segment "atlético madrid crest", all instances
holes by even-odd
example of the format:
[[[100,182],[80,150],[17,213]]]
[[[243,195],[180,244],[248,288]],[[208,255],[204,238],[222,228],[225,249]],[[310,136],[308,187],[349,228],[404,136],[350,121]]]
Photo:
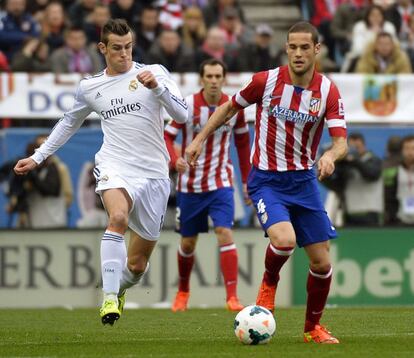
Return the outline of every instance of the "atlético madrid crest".
[[[321,105],[321,101],[320,98],[311,98],[310,103],[309,112],[316,113],[318,113],[320,109]]]
[[[364,97],[363,101],[364,109],[371,114],[378,116],[387,116],[393,113],[397,106],[398,89],[396,76],[390,75],[377,75],[375,76],[367,76],[364,81],[363,97]]]

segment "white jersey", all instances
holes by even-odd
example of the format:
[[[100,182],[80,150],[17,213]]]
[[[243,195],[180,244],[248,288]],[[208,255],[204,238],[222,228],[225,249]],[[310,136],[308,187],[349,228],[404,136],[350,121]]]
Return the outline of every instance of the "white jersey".
[[[152,178],[168,178],[168,167],[169,157],[163,137],[164,123],[162,116],[162,106],[166,109],[169,115],[183,123],[187,118],[187,106],[181,95],[177,86],[172,80],[167,70],[159,65],[144,65],[133,62],[131,68],[128,72],[114,76],[108,76],[105,71],[83,79],[78,86],[73,109],[66,113],[55,127],[46,141],[36,152],[32,157],[38,164],[53,153],[69,139],[81,125],[85,118],[93,111],[99,115],[103,132],[103,143],[95,158],[96,165],[102,165],[109,166],[120,172],[133,173],[135,177]],[[136,78],[137,74],[147,69],[153,73],[158,83],[158,87],[151,90],[144,87]]]

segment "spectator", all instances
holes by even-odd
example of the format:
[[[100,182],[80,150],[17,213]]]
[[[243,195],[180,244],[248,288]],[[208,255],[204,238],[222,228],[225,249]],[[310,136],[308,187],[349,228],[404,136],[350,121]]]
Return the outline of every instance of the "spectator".
[[[164,30],[159,37],[158,41],[153,46],[150,50],[146,62],[151,64],[156,63],[163,65],[171,72],[190,72],[195,70],[195,66],[193,52],[181,44],[181,40],[177,32],[173,30]]]
[[[36,229],[45,228],[62,228],[67,227],[68,222],[67,207],[68,200],[65,194],[61,171],[57,157],[51,156],[44,161],[38,168],[28,174],[27,193],[28,227]],[[43,142],[46,137],[45,135],[39,135],[33,144],[32,149],[39,147]],[[32,153],[26,153],[29,155],[33,154],[34,150]]]
[[[87,20],[89,16],[93,11],[99,0],[78,0],[69,7],[68,12],[69,17],[71,25],[75,27],[82,28]]]
[[[7,0],[5,7],[6,12],[2,14],[0,20],[0,49],[7,57],[9,61],[16,52],[21,49],[23,42],[30,37],[38,37],[40,33],[40,27],[30,14],[25,11],[26,5],[26,0]]]
[[[389,33],[382,32],[377,35],[375,42],[368,47],[357,63],[356,68],[356,72],[360,73],[381,74],[379,73],[394,74],[411,73],[412,71],[411,65],[407,54],[399,48],[399,44],[397,44]]]
[[[78,187],[78,199],[77,201],[81,215],[81,217],[77,222],[76,226],[79,228],[99,228],[108,224],[108,219],[101,200],[99,196],[95,191],[96,184],[96,180],[93,174],[94,164],[93,162],[87,162],[83,167],[79,178]]]
[[[414,14],[410,17],[409,28],[409,32],[408,37],[404,43],[405,49],[409,57],[412,68],[414,68]]]
[[[52,70],[57,73],[70,73],[74,72],[83,73],[95,73],[103,69],[103,64],[97,52],[93,49],[86,46],[86,36],[83,30],[79,28],[73,27],[65,31],[65,46],[55,51],[51,56]]]
[[[386,155],[383,162],[383,169],[392,168],[396,167],[400,164],[402,159],[401,156],[401,148],[402,140],[400,136],[390,136],[387,142],[386,153]]]
[[[334,59],[335,57],[335,46],[330,27],[332,22],[333,16],[340,1],[324,0],[312,0],[307,2],[311,3],[309,7],[310,13],[310,21],[318,30],[322,37],[324,43],[329,51],[329,58]]]
[[[57,49],[64,45],[64,32],[66,28],[65,16],[63,6],[58,2],[52,2],[46,7],[42,23],[42,37],[44,37],[49,47],[50,53]]]
[[[164,29],[169,29],[176,30],[180,28],[183,24],[183,9],[180,0],[165,0],[161,6],[160,11],[160,22]]]
[[[227,47],[235,49],[239,49],[242,45],[246,45],[253,42],[254,33],[251,29],[242,23],[237,9],[233,7],[228,7],[223,10],[219,23],[219,27],[225,31],[226,35],[226,43]]]
[[[183,44],[194,51],[200,46],[201,46],[206,36],[206,28],[202,14],[201,10],[197,7],[190,7],[185,10],[183,20],[183,25],[179,31],[183,40]]]
[[[33,38],[27,40],[22,49],[13,56],[11,66],[11,70],[18,72],[50,72],[52,68],[51,61],[49,55],[49,49],[48,45],[44,40],[40,40],[37,38]]]
[[[258,72],[278,67],[282,64],[282,55],[281,51],[275,48],[272,48],[271,44],[273,33],[272,28],[266,24],[260,24],[256,26],[254,43],[244,46],[241,50],[238,57],[238,70],[246,72]]]
[[[141,4],[145,1],[125,0],[114,0],[109,4],[110,9],[111,17],[115,19],[118,18],[123,18],[131,25],[135,24],[138,20],[140,14],[142,10],[143,4]]]
[[[335,41],[335,46],[342,57],[345,53],[349,51],[352,38],[352,30],[355,23],[363,18],[364,9],[368,4],[368,0],[350,0],[339,5],[333,17],[330,25],[330,29],[333,37]]]
[[[143,53],[147,53],[152,45],[157,39],[162,30],[162,27],[159,21],[159,12],[156,8],[152,7],[145,7],[141,13],[139,22],[135,30],[136,36],[136,41],[137,45]]]
[[[45,10],[49,3],[49,0],[32,0],[28,2],[27,7],[27,12],[30,13],[37,22],[40,23],[43,21]]]
[[[217,27],[213,27],[208,30],[206,38],[202,46],[198,48],[195,54],[195,61],[197,68],[205,60],[210,58],[214,58],[218,59],[222,61],[227,65],[229,72],[237,71],[237,53],[231,50],[227,50],[225,46],[226,40],[226,36],[225,32],[221,29]]]
[[[385,216],[385,224],[392,224],[401,223],[407,225],[414,225],[414,135],[409,135],[402,139],[402,160],[400,164],[393,168],[388,168],[384,173]]]
[[[347,157],[342,161],[337,163],[334,175],[324,181],[325,185],[336,192],[341,200],[345,215],[344,219],[345,225],[359,226],[372,225],[380,225],[383,211],[383,200],[382,166],[381,159],[376,156],[373,152],[367,150],[364,137],[359,133],[353,133],[348,136],[348,143],[349,149]]]
[[[385,13],[386,19],[394,24],[397,33],[400,41],[404,47],[409,35],[410,31],[410,18],[414,12],[414,7],[411,0],[397,0],[396,3],[390,6]]]
[[[357,59],[360,57],[368,45],[374,41],[380,32],[386,32],[390,34],[396,39],[396,32],[393,24],[385,20],[383,11],[381,7],[374,5],[367,9],[363,20],[358,21],[353,27],[351,45],[351,50],[347,53],[345,62],[343,67],[342,72],[352,72],[354,71]]]
[[[84,29],[87,39],[88,44],[97,45],[100,41],[101,30],[105,24],[109,21],[110,17],[110,11],[107,5],[98,4],[94,9],[87,21],[84,25]]]
[[[217,25],[226,7],[233,7],[237,9],[239,17],[244,24],[245,20],[243,11],[237,0],[211,0],[207,6],[203,9],[203,13],[206,25],[209,28],[214,25]]]
[[[380,32],[386,32],[390,34],[396,38],[396,31],[394,25],[390,22],[385,20],[383,11],[381,7],[374,5],[367,9],[363,20],[357,22],[353,28],[351,53],[357,56],[360,56],[365,48],[369,43],[374,41],[377,36]]]

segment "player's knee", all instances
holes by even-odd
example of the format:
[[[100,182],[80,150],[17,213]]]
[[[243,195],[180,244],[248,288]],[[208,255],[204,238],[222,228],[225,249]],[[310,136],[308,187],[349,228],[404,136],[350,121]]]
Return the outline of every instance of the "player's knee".
[[[128,225],[128,217],[125,213],[121,212],[113,212],[115,213],[111,213],[109,217],[109,227],[113,227],[122,230],[126,230]]]
[[[180,245],[181,249],[182,252],[187,255],[192,254],[195,250],[196,244],[195,240],[183,240]]]
[[[229,228],[221,227],[217,227],[215,230],[219,244],[220,245],[226,245],[231,244],[233,243],[233,239],[232,230]]]
[[[316,261],[310,262],[310,268],[313,272],[318,273],[326,273],[330,271],[331,267],[331,263],[329,261],[325,261],[317,260]]]
[[[128,268],[134,275],[138,275],[142,274],[145,270],[147,266],[147,260],[143,258],[139,259],[136,259],[128,260]]]

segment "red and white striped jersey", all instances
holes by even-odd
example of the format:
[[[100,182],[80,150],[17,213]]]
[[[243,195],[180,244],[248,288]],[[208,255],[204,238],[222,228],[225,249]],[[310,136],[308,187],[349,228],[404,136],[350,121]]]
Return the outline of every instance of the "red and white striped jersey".
[[[262,170],[277,171],[302,170],[312,168],[317,152],[325,120],[326,120],[330,135],[334,137],[346,137],[346,126],[344,115],[343,103],[337,88],[327,77],[315,71],[312,81],[307,89],[305,89],[292,85],[287,65],[274,69],[255,74],[247,85],[232,97],[233,106],[237,108],[244,108],[254,103],[257,104],[255,127],[255,137],[251,152],[251,161],[254,166]]]
[[[233,166],[230,158],[229,151],[231,134],[234,130],[235,138],[235,144],[237,148],[243,183],[245,183],[250,169],[249,156],[250,145],[249,140],[248,126],[245,120],[244,111],[242,110],[226,124],[217,129],[214,133],[209,136],[205,142],[196,167],[189,167],[186,172],[179,174],[177,185],[177,191],[181,192],[196,193],[206,192],[215,190],[219,188],[232,186],[233,174]],[[182,130],[182,138],[181,153],[184,153],[186,148],[206,124],[209,118],[216,108],[216,106],[209,106],[205,100],[201,90],[200,92],[186,97],[188,108],[188,120],[184,123],[178,123],[173,120],[166,126],[164,136],[173,166],[178,158],[177,154],[173,151],[173,143],[180,130]],[[219,106],[229,100],[229,96],[223,93],[219,103]]]

